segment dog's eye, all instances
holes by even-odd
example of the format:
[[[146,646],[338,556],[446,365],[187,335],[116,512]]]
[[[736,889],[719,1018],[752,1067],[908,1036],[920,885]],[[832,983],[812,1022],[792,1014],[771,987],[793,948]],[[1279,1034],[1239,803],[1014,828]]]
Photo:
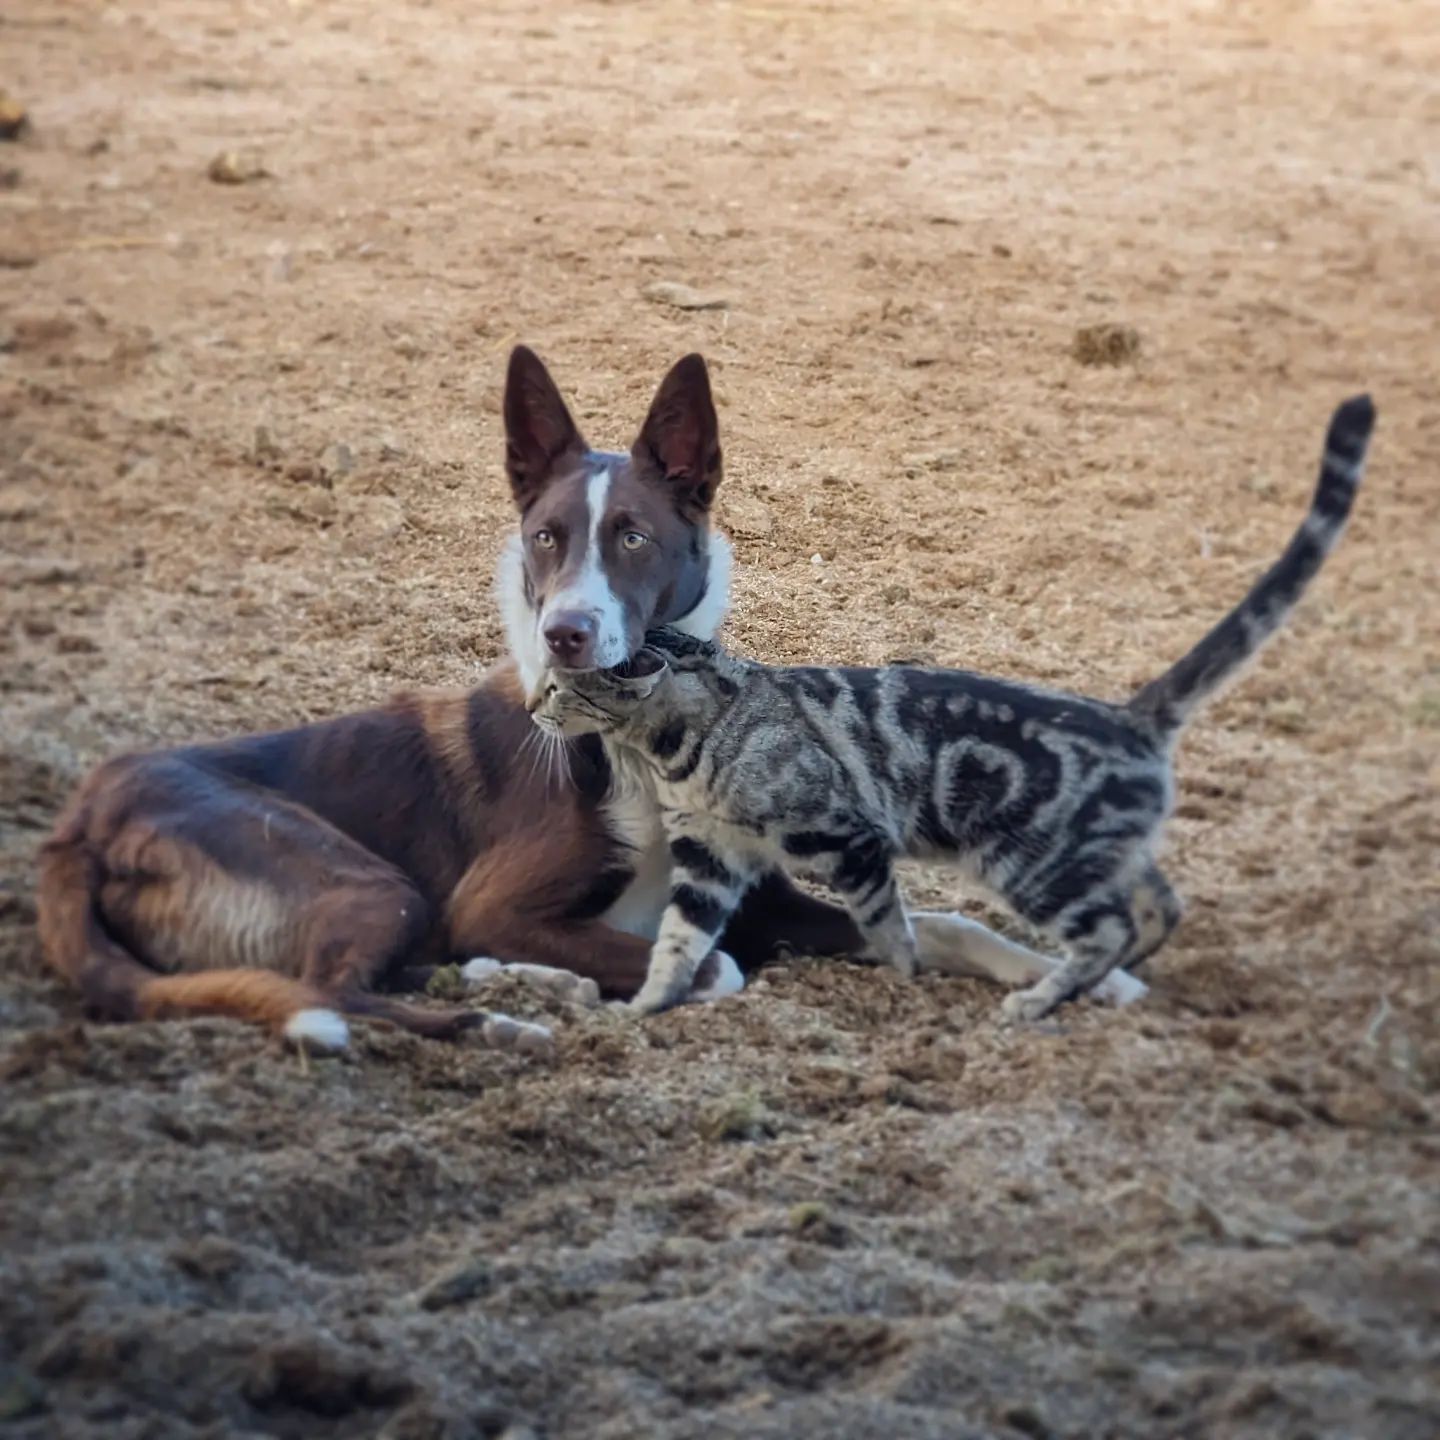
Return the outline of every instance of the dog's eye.
[[[554,533],[548,529],[541,529],[536,531],[532,538],[534,544],[538,549],[547,551],[555,549],[556,541]]]
[[[649,537],[640,532],[632,530],[626,532],[622,538],[622,546],[628,551],[637,551],[650,543]]]

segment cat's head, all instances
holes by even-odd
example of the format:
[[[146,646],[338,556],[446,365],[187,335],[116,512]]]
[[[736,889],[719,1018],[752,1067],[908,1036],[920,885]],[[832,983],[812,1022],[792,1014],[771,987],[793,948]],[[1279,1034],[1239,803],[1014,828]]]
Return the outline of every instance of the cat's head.
[[[642,710],[671,675],[667,658],[654,648],[645,645],[628,663],[614,668],[579,671],[551,671],[546,674],[531,710],[539,727],[567,737],[593,733],[610,734],[622,730],[641,715]]]

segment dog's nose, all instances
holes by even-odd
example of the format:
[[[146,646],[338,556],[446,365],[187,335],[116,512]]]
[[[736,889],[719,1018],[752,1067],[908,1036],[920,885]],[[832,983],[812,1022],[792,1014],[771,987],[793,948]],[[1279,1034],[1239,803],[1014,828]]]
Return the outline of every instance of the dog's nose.
[[[545,627],[544,636],[553,658],[563,667],[573,669],[585,669],[593,667],[597,625],[592,615],[582,611],[564,611],[553,616]]]

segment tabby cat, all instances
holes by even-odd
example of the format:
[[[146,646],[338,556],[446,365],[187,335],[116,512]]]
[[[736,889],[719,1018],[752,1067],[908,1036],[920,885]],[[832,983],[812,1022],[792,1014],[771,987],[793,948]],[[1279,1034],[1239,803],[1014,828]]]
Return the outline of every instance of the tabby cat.
[[[1180,918],[1181,905],[1154,858],[1173,795],[1172,748],[1191,713],[1278,629],[1342,533],[1358,486],[1375,413],[1368,396],[1345,402],[1334,414],[1310,511],[1281,557],[1240,604],[1185,657],[1121,705],[964,672],[926,668],[768,667],[671,629],[653,632],[637,658],[617,671],[553,672],[537,703],[536,723],[563,736],[597,732],[638,760],[654,781],[673,860],[673,888],[635,1009],[651,1013],[679,1003],[751,881],[775,865],[832,887],[847,904],[873,955],[908,976],[916,968],[916,940],[893,873],[897,857],[946,858],[1064,949],[1066,958],[1004,1003],[1007,1018],[1033,1021],[1100,982],[1113,968],[1137,966],[1165,941]]]

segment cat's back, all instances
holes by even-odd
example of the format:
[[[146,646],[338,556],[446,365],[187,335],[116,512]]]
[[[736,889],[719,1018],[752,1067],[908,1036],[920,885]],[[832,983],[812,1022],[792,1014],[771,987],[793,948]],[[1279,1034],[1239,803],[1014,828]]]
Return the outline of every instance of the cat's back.
[[[896,667],[902,680],[899,707],[904,718],[916,723],[1002,741],[1008,731],[1029,736],[1044,731],[1101,749],[1138,754],[1153,750],[1153,740],[1145,726],[1123,706],[1046,687],[966,671],[923,667]]]
[[[846,667],[788,667],[767,671],[768,689],[756,691],[759,702],[775,718],[791,712],[812,721],[823,716],[826,729],[839,725],[856,740],[865,735],[883,749],[897,751],[915,743],[955,738],[1016,748],[1042,735],[1086,749],[1139,758],[1154,753],[1154,740],[1144,725],[1124,707],[1044,687],[961,670],[899,665],[882,668]]]

